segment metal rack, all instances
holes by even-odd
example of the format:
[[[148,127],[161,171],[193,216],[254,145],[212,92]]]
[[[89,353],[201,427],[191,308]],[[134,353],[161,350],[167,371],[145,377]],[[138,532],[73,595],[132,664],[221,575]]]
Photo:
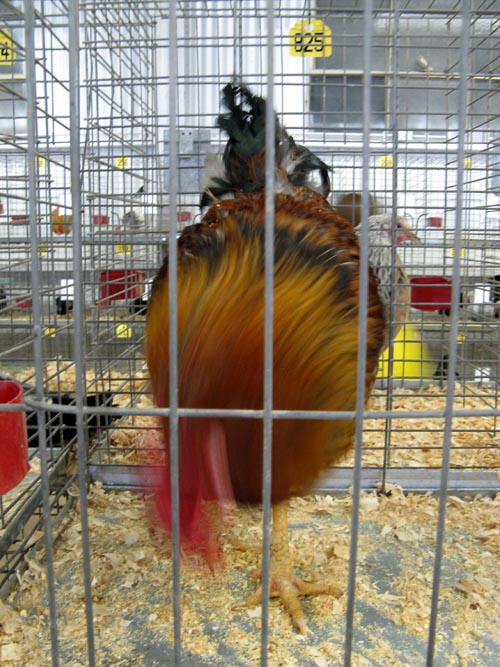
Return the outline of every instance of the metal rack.
[[[498,493],[500,338],[500,210],[498,90],[498,49],[500,4],[474,1],[468,24],[469,3],[433,2],[376,3],[285,0],[273,3],[245,0],[123,2],[83,0],[78,6],[52,0],[0,3],[0,32],[7,54],[0,66],[0,262],[0,375],[17,379],[24,385],[31,472],[25,482],[0,500],[0,597],[11,594],[34,552],[45,552],[53,665],[62,664],[57,629],[58,611],[53,559],[54,544],[78,509],[82,535],[81,558],[88,641],[88,665],[98,665],[92,618],[92,572],[87,519],[88,487],[96,481],[113,490],[143,488],[145,452],[159,448],[159,439],[144,447],[158,417],[150,402],[144,358],[145,314],[150,284],[168,249],[169,213],[176,210],[176,230],[200,220],[199,201],[206,155],[222,152],[225,140],[214,128],[223,84],[238,75],[260,95],[268,85],[267,47],[273,43],[275,106],[289,133],[330,165],[334,207],[344,193],[370,191],[380,209],[408,216],[423,245],[399,249],[410,279],[435,278],[423,298],[417,282],[408,326],[386,360],[393,373],[380,373],[366,423],[360,487],[369,490],[396,483],[408,491],[465,496]],[[310,58],[297,51],[297,33],[314,18],[333,32],[332,54]],[[363,117],[362,46],[368,38],[364,11],[372,12],[372,113]],[[317,488],[320,493],[342,493],[353,485],[353,461],[330,472]],[[172,142],[176,144],[177,199],[172,205],[169,190]],[[414,445],[407,437],[428,432],[426,446]],[[175,49],[177,71],[171,72],[170,49]],[[176,646],[171,659],[179,665],[180,646]],[[467,65],[463,63],[463,39],[467,39]],[[175,113],[168,109],[175,88]],[[436,455],[415,456],[426,448]],[[442,547],[443,524],[436,539]],[[428,654],[432,662],[432,628]]]
[[[1,215],[0,270],[2,293],[2,308],[0,312],[0,362],[2,378],[22,375],[28,424],[28,442],[31,470],[24,482],[0,499],[1,546],[0,551],[0,588],[3,597],[26,571],[29,556],[43,547],[49,562],[51,555],[51,532],[57,536],[74,501],[68,490],[75,478],[69,469],[72,442],[62,441],[63,419],[58,412],[29,404],[45,396],[50,403],[48,388],[50,382],[61,392],[58,377],[65,364],[60,357],[70,355],[68,342],[73,323],[58,319],[56,300],[60,281],[70,270],[72,256],[67,238],[55,224],[55,219],[70,209],[69,100],[67,58],[69,51],[67,35],[67,15],[62,7],[52,4],[46,16],[42,7],[36,17],[30,12],[30,3],[3,3],[0,9],[0,27],[2,39],[2,65],[0,69],[2,120],[0,132],[2,175],[0,186]],[[66,342],[56,350],[53,338],[59,334]],[[3,441],[3,451],[16,444]]]

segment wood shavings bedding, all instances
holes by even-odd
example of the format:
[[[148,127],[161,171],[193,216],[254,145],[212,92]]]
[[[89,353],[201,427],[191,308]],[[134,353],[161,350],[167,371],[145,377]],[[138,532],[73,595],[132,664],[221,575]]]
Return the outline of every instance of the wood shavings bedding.
[[[442,458],[442,446],[444,418],[420,418],[417,413],[427,410],[445,410],[445,398],[440,388],[432,386],[423,391],[399,389],[391,408],[396,411],[415,411],[415,419],[393,419],[391,423],[389,464],[394,467],[440,467]],[[484,417],[462,417],[453,419],[451,445],[451,468],[500,468],[500,432],[497,419],[493,416]],[[111,444],[116,450],[111,449],[109,462],[122,463],[151,460],[151,456],[143,453],[162,446],[161,421],[153,417],[127,417],[121,421],[119,427],[111,434]],[[382,467],[384,462],[385,424],[384,419],[368,419],[364,422],[363,445],[363,465],[367,467]],[[476,395],[468,387],[468,395],[462,394],[458,386],[454,409],[484,409],[496,401],[494,393],[484,392]],[[375,392],[370,398],[367,409],[371,411],[386,411],[386,392]],[[151,396],[144,394],[137,403],[137,407],[153,407]],[[353,465],[353,456],[351,452],[338,464],[345,466]]]
[[[102,371],[96,368],[87,368],[85,378],[85,386],[88,391],[106,391],[117,392],[124,391],[125,385],[129,394],[143,391],[148,381],[147,371],[137,371],[131,380],[130,375],[115,369]],[[64,361],[51,361],[44,366],[43,373],[46,382],[45,391],[55,392],[59,391],[71,393],[75,391],[75,366],[72,362]],[[30,368],[15,371],[15,378],[21,382],[34,383],[35,370]],[[130,397],[126,404],[130,406]]]
[[[421,418],[417,413],[428,410],[445,411],[446,399],[442,388],[432,385],[422,390],[398,389],[394,396],[391,409],[395,411],[415,411],[415,417],[410,419],[391,419],[390,430],[389,464],[394,467],[440,467],[442,457],[442,437],[444,426],[444,418]],[[450,466],[456,468],[500,468],[500,432],[497,418],[492,416],[454,418],[452,425]],[[161,421],[155,417],[134,416],[123,418],[111,434],[109,453],[99,460],[110,463],[160,462],[162,451]],[[136,373],[132,379],[117,370],[100,372],[96,369],[87,369],[86,384],[89,390],[114,392],[113,403],[115,407],[129,407],[133,396],[135,407],[153,408],[151,396],[147,392],[149,378],[145,369]],[[384,463],[385,423],[383,419],[367,419],[364,423],[363,443],[364,447],[363,466],[380,468]],[[463,386],[457,383],[454,409],[483,409],[497,405],[497,395],[492,391],[471,385]],[[49,391],[72,392],[75,386],[75,372],[73,363],[63,366],[62,362],[49,362],[45,369]],[[370,398],[367,409],[371,411],[386,411],[387,393],[383,390],[375,390]],[[23,382],[33,377],[33,368],[15,373],[18,379]],[[353,462],[353,456],[349,453],[339,465],[350,466]]]
[[[353,666],[402,666],[424,664],[428,626],[438,504],[432,496],[405,496],[399,487],[392,487],[390,496],[361,495]],[[163,534],[153,531],[142,499],[130,493],[107,493],[95,485],[89,492],[89,523],[97,660],[99,666],[153,667],[172,663],[173,622],[171,561]],[[497,570],[500,557],[500,498],[477,498],[467,502],[450,496],[447,505],[447,522],[441,587],[436,666],[496,667],[500,650],[500,593]],[[199,565],[183,563],[181,597],[183,664],[187,667],[223,666],[251,667],[260,663],[260,608],[232,608],[254,590],[256,583],[250,573],[260,565],[260,555],[250,550],[240,551],[227,542],[224,548],[226,567],[215,576]],[[293,500],[290,518],[292,556],[297,568],[313,578],[327,579],[346,589],[349,563],[350,497],[320,496]],[[295,632],[280,602],[270,601],[269,667],[323,667],[342,663],[346,605],[346,595],[338,599],[322,596],[302,602],[312,632],[305,638]],[[17,601],[0,607],[1,665],[20,667],[30,655],[30,664],[45,667],[51,664],[44,564],[36,556],[21,580]],[[54,548],[55,572],[60,641],[61,663],[68,667],[87,665],[81,553],[81,529],[79,517],[75,512],[73,523]],[[261,537],[260,509],[239,508],[235,530],[241,539],[252,544]]]
[[[446,399],[441,388],[431,386],[422,391],[399,389],[393,400],[392,409],[396,411],[415,411],[415,418],[405,419],[393,419],[390,423],[390,466],[426,467],[437,467],[441,466],[444,425],[444,418],[421,418],[417,413],[429,410],[444,411],[446,407]],[[487,467],[491,468],[500,467],[500,431],[498,427],[498,419],[493,416],[472,416],[452,419],[451,450],[450,466],[457,468]],[[363,464],[367,466],[383,466],[385,433],[383,420],[367,419],[364,423],[363,441],[365,449]],[[497,404],[497,395],[486,390],[476,391],[473,386],[462,387],[457,384],[453,407],[457,410],[463,409],[482,410]],[[386,393],[374,392],[369,401],[368,410],[382,411],[386,409]]]

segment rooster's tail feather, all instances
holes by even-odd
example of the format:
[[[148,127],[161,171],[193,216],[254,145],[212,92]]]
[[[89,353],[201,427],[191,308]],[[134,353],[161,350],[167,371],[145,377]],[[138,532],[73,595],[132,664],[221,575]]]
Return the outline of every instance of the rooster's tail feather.
[[[179,425],[179,520],[180,542],[183,552],[194,552],[202,555],[212,568],[221,562],[220,534],[228,509],[234,501],[227,458],[225,434],[220,421],[214,419],[208,420],[192,420],[182,419]],[[171,533],[173,524],[170,467],[169,465],[154,488],[154,503],[158,517],[167,533]]]

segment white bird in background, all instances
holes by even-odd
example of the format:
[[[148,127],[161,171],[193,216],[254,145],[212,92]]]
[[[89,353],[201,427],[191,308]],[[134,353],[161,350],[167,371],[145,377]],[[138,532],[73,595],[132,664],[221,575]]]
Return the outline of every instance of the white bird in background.
[[[139,231],[145,227],[144,206],[133,204],[130,210],[126,211],[123,217],[122,221],[125,228],[134,231]],[[137,192],[133,196],[135,200],[136,196],[142,197],[144,193],[144,186],[141,186]]]
[[[427,73],[431,73],[434,71],[432,66],[429,63],[426,58],[422,55],[418,55],[415,62],[422,71]]]
[[[368,220],[369,224],[368,236],[369,240],[369,253],[368,260],[377,280],[379,294],[384,307],[386,322],[390,320],[390,303],[394,304],[393,318],[394,324],[393,337],[394,339],[406,320],[411,301],[411,294],[409,278],[399,256],[396,252],[394,258],[395,265],[394,276],[391,269],[393,261],[392,247],[393,243],[392,226],[392,214],[387,214],[369,216]],[[395,243],[398,245],[406,241],[416,244],[421,244],[420,240],[411,229],[406,218],[398,215],[396,219]],[[358,225],[355,230],[360,235],[362,228]],[[387,336],[384,348],[388,345],[389,341]]]

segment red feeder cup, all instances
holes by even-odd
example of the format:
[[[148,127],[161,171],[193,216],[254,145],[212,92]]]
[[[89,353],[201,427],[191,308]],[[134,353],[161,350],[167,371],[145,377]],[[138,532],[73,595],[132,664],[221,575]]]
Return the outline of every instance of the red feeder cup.
[[[440,228],[442,227],[442,223],[443,221],[441,217],[428,217],[427,219],[427,223],[429,227]]]
[[[6,412],[1,409],[1,404],[21,404],[23,400],[23,387],[16,382],[12,381],[0,381],[0,496],[5,494],[22,481],[29,469],[27,439],[26,416],[24,412]]]
[[[109,270],[100,272],[100,294],[99,305],[104,306],[110,306],[114,300],[133,300],[141,297],[144,290],[144,285],[146,278],[145,272],[137,270]]]
[[[427,276],[423,277],[413,277],[410,279],[411,289],[411,307],[426,311],[437,311],[451,308],[451,298],[452,284],[449,279],[439,276]]]

